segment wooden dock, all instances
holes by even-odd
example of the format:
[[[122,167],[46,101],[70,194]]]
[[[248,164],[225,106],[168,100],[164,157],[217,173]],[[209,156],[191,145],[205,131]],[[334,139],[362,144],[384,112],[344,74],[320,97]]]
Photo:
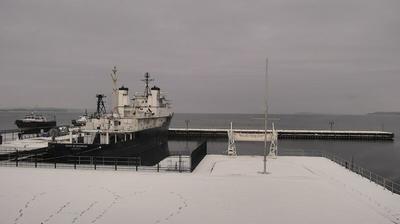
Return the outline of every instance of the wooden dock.
[[[394,138],[394,133],[390,132],[376,131],[358,131],[344,130],[340,131],[322,130],[277,130],[279,139],[310,139],[333,140],[379,140],[392,141]],[[218,138],[227,138],[229,129],[198,129],[192,128],[188,129],[184,128],[169,128],[169,136],[174,137],[186,137],[184,136],[193,137]],[[238,141],[264,141],[265,130],[247,129],[234,129],[234,134]],[[268,136],[271,134],[271,130],[267,130]]]

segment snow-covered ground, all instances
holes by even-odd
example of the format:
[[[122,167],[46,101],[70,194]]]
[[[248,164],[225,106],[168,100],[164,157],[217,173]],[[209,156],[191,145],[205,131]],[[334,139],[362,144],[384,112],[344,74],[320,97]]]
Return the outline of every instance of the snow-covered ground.
[[[270,174],[259,174],[263,166],[261,157],[243,156],[232,158],[226,156],[208,155],[193,173],[157,173],[126,171],[114,171],[55,169],[13,168],[0,167],[0,223],[182,223],[345,223],[400,223],[400,197],[324,158],[300,157],[282,157],[268,160],[268,170]]]

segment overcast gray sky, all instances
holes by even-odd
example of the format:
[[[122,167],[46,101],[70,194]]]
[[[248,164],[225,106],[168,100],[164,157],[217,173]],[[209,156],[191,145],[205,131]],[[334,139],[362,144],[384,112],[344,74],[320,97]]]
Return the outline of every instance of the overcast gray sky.
[[[175,112],[263,113],[265,57],[269,56],[270,76],[269,100],[271,112],[280,113],[313,112],[318,113],[364,113],[378,111],[400,111],[400,0],[250,0],[152,1],[146,0],[140,1],[124,0],[116,1],[88,0],[42,0],[34,1],[0,0],[0,107],[42,106],[76,108],[95,108],[95,94],[100,92],[110,96],[112,87],[109,72],[115,64],[120,70],[120,83],[130,87],[131,91],[142,91],[143,87],[140,80],[145,72],[150,72],[157,80],[156,84],[169,93]]]

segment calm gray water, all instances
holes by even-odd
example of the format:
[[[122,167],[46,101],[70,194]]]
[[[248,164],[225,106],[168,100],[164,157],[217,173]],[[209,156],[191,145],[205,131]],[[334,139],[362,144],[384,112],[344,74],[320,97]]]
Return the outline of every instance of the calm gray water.
[[[270,115],[277,129],[330,129],[329,121],[335,121],[334,130],[383,130],[396,133],[394,142],[388,141],[344,141],[300,140],[279,140],[279,150],[310,150],[327,151],[338,155],[349,160],[353,157],[355,162],[364,167],[382,175],[400,182],[400,147],[399,143],[400,129],[400,116],[396,115],[329,115],[304,114],[299,115]],[[185,120],[189,120],[189,128],[228,128],[231,120],[235,128],[263,129],[264,124],[262,119],[264,115],[240,114],[175,114],[170,127],[186,127]],[[263,142],[239,142],[237,146],[240,155],[262,155],[263,151]],[[24,116],[26,112],[0,112],[0,129],[11,129],[16,127],[13,123],[16,119]],[[56,115],[58,124],[70,124],[71,119],[75,119],[81,114],[77,112],[48,112],[47,115],[52,116]],[[208,141],[208,152],[214,154],[219,154],[226,150],[227,146],[226,141]]]
[[[325,151],[330,152],[349,160],[353,157],[355,162],[363,167],[400,182],[400,147],[399,143],[400,129],[400,116],[396,115],[314,115],[270,115],[277,129],[330,129],[329,121],[334,121],[334,130],[381,130],[395,132],[395,141],[360,141],[306,140],[279,140],[279,150],[296,150]],[[189,127],[200,127],[228,128],[231,120],[235,128],[264,129],[263,115],[239,114],[177,114],[174,119],[172,127],[186,127],[185,120],[190,120]],[[238,145],[239,154],[256,155],[262,155],[263,151],[263,142],[239,142]],[[209,142],[209,153],[220,153],[227,148],[227,142]]]

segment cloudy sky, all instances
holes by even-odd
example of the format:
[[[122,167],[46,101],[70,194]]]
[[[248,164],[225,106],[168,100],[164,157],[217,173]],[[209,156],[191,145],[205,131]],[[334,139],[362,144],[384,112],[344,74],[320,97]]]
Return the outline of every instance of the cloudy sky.
[[[117,1],[89,0],[40,0],[36,1],[0,0],[0,108],[41,106],[46,107],[95,108],[95,93],[111,94],[112,85],[109,73],[115,64],[120,72],[120,83],[130,87],[131,91],[142,91],[143,85],[140,80],[145,72],[150,72],[157,80],[156,84],[169,93],[175,112],[252,113],[261,113],[263,109],[265,58],[269,57],[269,103],[271,112],[280,113],[310,112],[317,113],[365,113],[377,111],[400,111],[400,0],[242,0],[203,0],[199,1],[179,0],[140,1],[124,0]]]

